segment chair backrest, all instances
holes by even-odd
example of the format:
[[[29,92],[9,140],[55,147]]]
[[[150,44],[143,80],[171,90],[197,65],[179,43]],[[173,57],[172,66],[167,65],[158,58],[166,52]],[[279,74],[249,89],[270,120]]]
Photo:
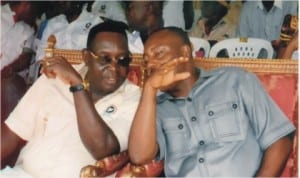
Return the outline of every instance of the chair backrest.
[[[189,37],[191,42],[193,46],[193,57],[208,57],[209,55],[210,49],[210,45],[208,41],[204,39],[195,37]]]
[[[254,58],[259,58],[260,53],[267,52],[267,56],[263,56],[262,58],[265,58],[272,59],[274,51],[272,46],[270,42],[266,40],[257,38],[234,38],[230,39],[226,39],[218,42],[213,46],[212,47],[210,51],[209,57],[217,57],[218,53],[223,50],[226,50],[227,52],[228,57],[233,58],[251,58],[256,59]]]
[[[46,57],[61,56],[65,57],[69,63],[75,65],[83,63],[83,59],[82,52],[81,50],[59,49],[55,48],[56,39],[54,35],[50,35],[47,42],[48,44],[47,48],[44,49]],[[141,54],[135,54],[131,63],[130,64],[128,77],[127,78],[134,83],[141,87],[143,86],[144,79],[145,75],[145,69],[144,64],[145,64]]]

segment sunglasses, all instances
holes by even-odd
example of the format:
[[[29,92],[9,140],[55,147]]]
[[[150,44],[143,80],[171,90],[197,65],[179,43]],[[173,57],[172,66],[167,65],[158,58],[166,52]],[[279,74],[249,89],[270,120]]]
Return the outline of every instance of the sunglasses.
[[[89,51],[91,55],[100,65],[105,66],[111,64],[113,60],[114,59],[108,56],[98,56],[91,51]],[[129,54],[127,54],[127,55],[119,57],[120,58],[116,59],[118,65],[125,67],[128,67],[132,59],[131,55]]]

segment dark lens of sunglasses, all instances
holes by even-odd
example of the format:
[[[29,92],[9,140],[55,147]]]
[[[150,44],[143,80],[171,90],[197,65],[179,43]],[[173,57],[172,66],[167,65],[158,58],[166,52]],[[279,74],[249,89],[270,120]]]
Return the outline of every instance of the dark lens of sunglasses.
[[[118,60],[118,64],[125,67],[128,67],[131,61],[131,57],[127,56],[128,57],[121,58]]]

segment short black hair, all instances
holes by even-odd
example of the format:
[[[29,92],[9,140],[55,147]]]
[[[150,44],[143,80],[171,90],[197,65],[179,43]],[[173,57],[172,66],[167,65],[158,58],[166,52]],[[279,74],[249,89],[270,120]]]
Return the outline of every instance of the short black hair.
[[[160,31],[166,30],[174,33],[179,37],[180,37],[183,43],[187,45],[191,46],[191,43],[188,35],[187,32],[182,29],[178,27],[172,26],[167,26],[169,27],[164,27],[157,30],[153,32],[152,32],[150,36],[155,33],[156,33]]]
[[[119,21],[107,20],[103,22],[98,24],[91,28],[91,29],[89,32],[87,40],[87,48],[90,49],[91,49],[93,41],[98,33],[103,32],[113,32],[118,33],[124,36],[127,41],[127,37],[126,30],[128,30],[128,26],[124,23]]]

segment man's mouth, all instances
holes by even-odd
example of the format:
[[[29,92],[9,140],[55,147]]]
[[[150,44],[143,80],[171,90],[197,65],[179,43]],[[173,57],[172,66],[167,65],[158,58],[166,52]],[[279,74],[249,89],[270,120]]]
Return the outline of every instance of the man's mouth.
[[[117,82],[116,78],[110,77],[111,78],[106,78],[106,82],[109,84],[115,84]]]

